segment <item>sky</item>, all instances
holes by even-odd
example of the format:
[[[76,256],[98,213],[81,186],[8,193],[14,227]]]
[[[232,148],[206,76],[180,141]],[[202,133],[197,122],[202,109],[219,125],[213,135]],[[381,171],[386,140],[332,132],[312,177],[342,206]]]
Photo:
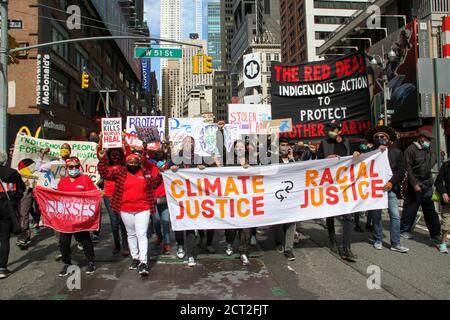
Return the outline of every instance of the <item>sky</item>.
[[[144,8],[144,16],[149,26],[151,36],[160,37],[160,0],[144,0],[145,5]],[[181,36],[182,39],[188,39],[189,33],[193,33],[195,28],[194,23],[195,9],[193,0],[181,0],[181,12],[182,20],[181,27],[182,25]],[[202,4],[203,14],[203,39],[207,40],[207,6],[208,2],[219,2],[216,0],[203,0]],[[152,59],[151,63],[152,67],[152,71],[156,71],[159,91],[161,94],[161,89],[160,66],[159,59]]]

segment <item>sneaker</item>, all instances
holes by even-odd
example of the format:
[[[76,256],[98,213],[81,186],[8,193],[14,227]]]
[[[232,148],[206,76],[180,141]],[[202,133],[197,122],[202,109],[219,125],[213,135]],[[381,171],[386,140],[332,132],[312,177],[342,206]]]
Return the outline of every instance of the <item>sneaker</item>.
[[[190,267],[194,267],[196,264],[194,257],[189,257],[188,262],[188,266]]]
[[[95,233],[92,237],[92,241],[93,243],[97,243],[100,242],[100,238],[99,235],[95,235]]]
[[[287,250],[289,251],[285,251],[284,253],[285,257],[289,260],[287,261],[294,261],[296,259],[294,254],[293,254],[292,250]]]
[[[124,249],[122,252],[122,256],[125,257],[131,256],[130,255],[130,251],[128,249]]]
[[[373,246],[374,246],[374,248],[378,250],[382,250],[383,246],[382,247],[382,242],[380,242],[376,241]]]
[[[140,261],[136,259],[133,259],[131,266],[130,264],[129,270],[137,270],[140,264]]]
[[[252,245],[257,245],[257,241],[256,237],[252,235],[250,243]]]
[[[356,225],[354,229],[356,231],[354,232],[364,233],[364,229],[359,225]]]
[[[163,254],[167,255],[171,253],[172,249],[170,245],[164,245],[163,250]]]
[[[143,276],[147,276],[149,273],[149,269],[147,264],[145,263],[140,263],[139,268],[138,266],[139,270],[139,275]]]
[[[403,232],[402,234],[401,232],[401,237],[405,238],[406,239],[413,239],[413,237],[412,233],[408,232]]]
[[[250,262],[246,254],[242,254],[240,257],[243,266],[247,266],[250,265]]]
[[[231,244],[227,244],[226,254],[227,256],[231,256],[233,253],[233,249]]]
[[[63,254],[60,253],[56,254],[55,259],[57,261],[61,260],[62,259],[62,255]]]
[[[409,248],[399,245],[395,246],[391,246],[391,250],[394,251],[402,253],[407,253],[409,250]]]
[[[185,250],[184,252],[183,246],[178,246],[177,251],[177,257],[180,259],[184,259],[185,255]]]
[[[162,242],[162,237],[158,236],[154,243],[155,246],[160,246]]]
[[[19,246],[26,246],[30,244],[31,243],[31,239],[29,238],[25,239],[22,239],[18,240],[16,244]]]
[[[340,255],[343,260],[346,260],[350,262],[356,262],[357,256],[352,252],[350,248],[343,248],[343,249]]]
[[[96,269],[94,262],[89,262],[85,273],[89,275],[94,274],[94,273]]]
[[[449,252],[447,246],[447,244],[445,243],[441,243],[439,246],[439,251],[440,253],[444,253],[448,254]]]
[[[83,245],[82,244],[78,242],[77,244],[77,248],[79,251],[83,251]]]
[[[206,250],[209,254],[214,254],[216,251],[213,246],[208,246],[207,245]]]
[[[0,271],[0,279],[3,279],[8,277],[11,273],[8,269],[4,268],[1,268]]]
[[[279,244],[277,245],[276,246],[276,251],[280,253],[284,253],[284,249],[283,245]]]
[[[64,264],[63,268],[62,269],[59,274],[59,277],[64,277],[68,275],[68,269],[70,265],[68,264]]]

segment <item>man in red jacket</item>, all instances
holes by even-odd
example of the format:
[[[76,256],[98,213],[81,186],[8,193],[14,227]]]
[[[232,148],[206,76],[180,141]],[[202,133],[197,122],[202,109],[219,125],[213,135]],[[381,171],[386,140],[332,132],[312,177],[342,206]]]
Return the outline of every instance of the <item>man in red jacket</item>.
[[[71,157],[66,160],[66,168],[68,175],[62,178],[59,183],[57,190],[64,192],[85,192],[95,190],[97,189],[90,177],[81,173],[81,167],[80,160],[76,157]],[[95,272],[94,255],[93,243],[89,231],[84,231],[82,232],[78,232],[73,234],[77,241],[82,244],[85,255],[88,261],[88,264],[86,274],[92,274]],[[59,244],[64,266],[59,275],[62,277],[68,275],[68,269],[71,264],[71,243],[72,233],[59,233],[60,239]]]

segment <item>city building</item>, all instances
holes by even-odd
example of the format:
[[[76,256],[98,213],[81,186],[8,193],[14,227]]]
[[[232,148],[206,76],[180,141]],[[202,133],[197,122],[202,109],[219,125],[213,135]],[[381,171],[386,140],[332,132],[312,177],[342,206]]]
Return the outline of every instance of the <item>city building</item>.
[[[316,51],[325,41],[330,34],[348,22],[356,12],[366,9],[374,1],[364,0],[340,1],[318,0],[280,0],[281,47],[282,61],[287,63],[300,62],[315,61],[323,59],[317,55]],[[341,52],[346,48],[336,48],[336,51]]]
[[[195,28],[195,33],[197,33],[200,39],[203,39],[203,11],[202,0],[191,0],[194,2],[195,12],[195,24],[194,22]]]
[[[106,115],[105,94],[98,91],[108,89],[117,90],[117,93],[111,93],[109,101],[109,116],[140,115],[146,100],[142,98],[140,65],[133,55],[133,40],[121,40],[93,41],[56,45],[20,53],[16,55],[18,63],[9,65],[8,80],[9,87],[8,120],[8,142],[13,143],[16,133],[24,124],[34,133],[41,125],[43,136],[48,139],[75,140],[85,140],[90,129],[100,131],[100,119]],[[67,2],[51,0],[44,5],[31,0],[9,1],[9,19],[23,21],[23,29],[11,29],[9,33],[21,47],[72,38],[136,34],[148,35],[148,29],[143,21],[143,0],[129,1],[129,2],[98,0],[84,1],[79,3],[82,17],[81,25],[72,30],[67,23]],[[36,66],[43,61],[50,64],[46,69],[50,85],[37,90],[37,79],[42,69]],[[90,74],[89,89],[81,90],[81,74],[84,69]],[[48,101],[37,106],[37,95],[49,97]]]
[[[208,42],[208,55],[213,58],[213,70],[221,70],[221,34],[220,11],[220,2],[208,2],[207,20]]]
[[[228,71],[219,70],[214,72],[213,98],[213,108],[212,112],[216,121],[223,120],[228,122],[228,109],[227,107],[230,102],[230,87],[231,89],[230,79]]]
[[[162,115],[166,117],[166,132],[168,132],[168,118],[175,116],[174,111],[176,110],[180,80],[180,70],[179,61],[176,59],[169,59],[167,67],[163,67],[161,77],[163,94],[161,100],[161,109]]]
[[[160,38],[172,40],[176,41],[180,41],[181,37],[181,0],[160,0]],[[161,59],[161,69],[167,66],[167,59]],[[172,47],[172,44],[166,44],[165,47]]]
[[[191,89],[188,94],[183,104],[182,115],[184,117],[201,117],[208,114],[212,113],[212,98],[213,92],[212,86],[206,86],[202,85]]]

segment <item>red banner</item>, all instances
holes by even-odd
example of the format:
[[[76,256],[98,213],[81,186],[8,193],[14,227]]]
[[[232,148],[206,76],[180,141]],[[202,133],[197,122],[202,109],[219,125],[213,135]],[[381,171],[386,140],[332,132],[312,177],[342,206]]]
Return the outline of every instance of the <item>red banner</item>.
[[[101,206],[101,191],[97,190],[86,192],[62,192],[39,186],[34,189],[35,197],[42,215],[42,224],[62,233],[74,233],[84,231],[95,231],[99,230]]]

